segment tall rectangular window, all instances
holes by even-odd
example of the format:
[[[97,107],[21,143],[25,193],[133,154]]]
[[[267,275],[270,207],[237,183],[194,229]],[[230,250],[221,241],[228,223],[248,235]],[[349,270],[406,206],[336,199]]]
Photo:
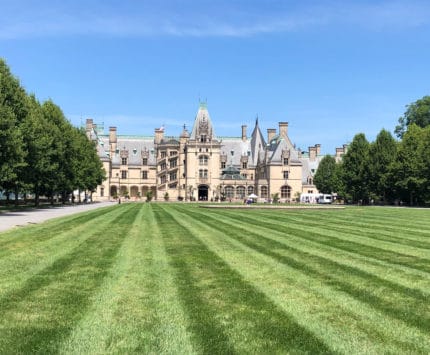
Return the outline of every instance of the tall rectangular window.
[[[142,165],[146,166],[147,164],[148,166],[148,158],[143,158],[142,161]]]
[[[122,179],[126,179],[127,177],[127,171],[126,170],[122,170],[121,173],[121,177]]]
[[[127,158],[123,157],[121,160],[121,164],[123,165],[127,165]]]
[[[289,177],[289,172],[288,171],[284,171],[283,173],[283,177],[284,179],[288,179]]]
[[[148,171],[142,171],[142,179],[148,179]]]
[[[226,162],[221,162],[221,169],[225,169],[226,167]]]

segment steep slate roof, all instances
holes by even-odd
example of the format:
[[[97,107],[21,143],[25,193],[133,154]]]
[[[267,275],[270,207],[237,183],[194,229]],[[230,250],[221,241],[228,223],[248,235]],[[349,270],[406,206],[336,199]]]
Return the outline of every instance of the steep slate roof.
[[[212,122],[208,111],[206,102],[200,102],[198,111],[194,122],[192,131],[190,137],[191,140],[195,140],[199,139],[201,134],[206,134],[207,138],[212,140],[216,139],[214,131]]]
[[[119,135],[117,138],[117,149],[118,153],[113,152],[112,161],[113,166],[121,164],[121,158],[120,154],[121,150],[128,150],[128,164],[131,165],[140,166],[142,163],[142,157],[143,159],[142,151],[146,151],[149,152],[148,159],[148,165],[156,165],[156,158],[154,148],[154,139],[151,137],[138,137],[134,136],[132,137]],[[109,136],[103,136],[102,139],[105,147],[109,146]]]
[[[302,181],[305,185],[307,182],[307,178],[310,176],[314,176],[320,162],[322,158],[322,156],[317,156],[315,160],[314,161],[310,161],[309,156],[306,156],[301,158],[302,164],[303,162],[302,175]],[[311,172],[313,168],[314,172]]]
[[[258,124],[258,118],[256,118],[256,121],[254,129],[251,135],[251,140],[250,144],[251,152],[251,158],[249,162],[251,167],[252,166],[256,166],[259,159],[260,152],[263,151],[266,147],[266,143]]]
[[[300,163],[300,159],[298,157],[298,152],[292,143],[288,136],[285,137],[277,135],[269,142],[268,149],[269,150],[268,159],[267,163],[271,162],[274,163],[282,163],[282,151],[286,150],[290,150],[290,156],[289,158],[291,163],[295,163],[296,164]]]
[[[229,137],[225,137],[227,138],[222,138],[221,143],[221,154],[227,156],[227,165],[240,166],[242,156],[249,156],[250,152],[250,144],[248,140],[244,142],[241,138]],[[230,153],[233,151],[233,154]]]

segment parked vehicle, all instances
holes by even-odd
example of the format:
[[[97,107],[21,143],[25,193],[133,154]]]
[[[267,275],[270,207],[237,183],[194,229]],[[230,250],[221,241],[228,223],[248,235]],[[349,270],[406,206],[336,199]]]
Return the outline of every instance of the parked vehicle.
[[[302,203],[306,203],[317,204],[315,203],[324,204],[331,204],[333,200],[332,195],[330,194],[309,193],[308,193],[302,193],[300,197],[300,202]]]

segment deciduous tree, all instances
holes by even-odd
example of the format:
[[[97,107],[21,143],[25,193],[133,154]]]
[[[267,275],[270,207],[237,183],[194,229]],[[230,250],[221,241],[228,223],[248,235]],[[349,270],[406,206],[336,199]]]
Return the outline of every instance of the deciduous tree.
[[[430,125],[430,96],[424,96],[424,97],[411,104],[406,106],[407,109],[403,116],[399,118],[399,125],[396,126],[395,131],[396,135],[401,138],[411,124],[415,124],[419,127],[423,128]]]
[[[342,177],[346,194],[351,198],[353,202],[357,202],[368,203],[369,199],[369,143],[363,133],[358,133],[353,139],[352,143],[349,145],[347,153],[343,156],[342,171]]]

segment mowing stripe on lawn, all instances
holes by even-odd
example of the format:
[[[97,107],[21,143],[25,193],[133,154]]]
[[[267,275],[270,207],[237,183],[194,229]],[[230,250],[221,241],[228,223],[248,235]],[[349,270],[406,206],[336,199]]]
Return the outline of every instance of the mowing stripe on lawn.
[[[48,267],[59,258],[69,253],[97,231],[93,225],[97,225],[99,229],[111,223],[109,219],[115,217],[120,211],[110,209],[101,214],[90,214],[95,218],[80,225],[80,219],[73,221],[74,228],[64,228],[65,232],[60,232],[56,235],[50,235],[49,239],[42,238],[40,237],[46,234],[45,226],[41,229],[30,227],[19,230],[19,236],[25,230],[24,238],[14,238],[13,246],[8,246],[9,250],[7,254],[0,257],[0,281],[2,286],[0,289],[0,298],[10,290],[20,288],[24,282],[44,269]],[[63,220],[59,220],[54,223],[54,227],[58,224],[64,226]],[[26,237],[29,230],[34,240],[30,240]]]
[[[407,264],[403,266],[392,263],[392,260],[381,260],[376,257],[369,258],[369,255],[364,256],[358,253],[333,246],[328,243],[321,243],[320,240],[325,240],[324,236],[319,238],[307,239],[306,232],[294,233],[289,233],[288,227],[275,228],[272,224],[270,229],[265,223],[256,224],[255,221],[265,221],[257,216],[243,221],[244,217],[239,215],[224,214],[210,211],[204,211],[214,218],[222,218],[223,223],[228,223],[237,228],[241,228],[245,234],[249,230],[265,236],[287,245],[312,254],[360,269],[370,274],[381,276],[382,274],[383,279],[406,287],[409,294],[409,289],[414,289],[428,296],[430,293],[430,280],[427,272],[410,268]],[[200,209],[199,213],[204,213]]]
[[[312,249],[312,253],[320,255],[325,251],[331,258],[338,253],[344,259],[343,263],[348,262],[350,264],[352,259],[359,260],[360,268],[368,269],[370,265],[381,267],[381,263],[384,268],[384,279],[390,278],[391,274],[395,275],[395,282],[399,284],[399,275],[403,274],[403,281],[400,283],[408,287],[416,288],[429,294],[430,292],[428,272],[406,262],[410,259],[414,263],[413,258],[407,256],[407,260],[399,262],[396,258],[397,254],[389,255],[392,257],[380,257],[379,249],[375,250],[371,255],[369,247],[363,246],[370,252],[362,254],[358,249],[358,245],[354,248],[349,248],[349,239],[344,236],[343,243],[336,239],[332,244],[331,237],[324,234],[325,233],[331,236],[332,232],[326,228],[321,228],[319,233],[309,233],[305,230],[295,228],[290,224],[283,221],[276,223],[274,219],[261,218],[258,214],[250,217],[248,213],[244,214],[221,214],[217,211],[211,211],[211,215],[220,215],[225,219],[230,218],[230,221],[236,226],[240,225],[246,229],[252,226],[254,230],[259,229],[264,235],[277,235],[282,236],[282,239],[277,241],[287,242],[300,249],[302,245],[308,249]],[[277,216],[283,216],[282,213]],[[375,271],[368,270],[372,273]]]
[[[92,294],[97,290],[106,274],[108,269],[112,264],[124,238],[139,209],[131,205],[119,208],[117,217],[111,220],[110,224],[100,229],[96,226],[97,232],[93,234],[70,253],[56,260],[51,266],[29,279],[23,287],[14,291],[0,301],[1,321],[0,352],[7,353],[13,352],[32,353],[57,353],[58,342],[69,334],[75,324],[84,315]],[[15,339],[20,339],[18,345]]]
[[[168,252],[177,271],[177,278],[181,296],[186,308],[189,309],[190,326],[201,348],[201,352],[214,353],[237,352],[265,352],[269,353],[290,351],[295,352],[331,352],[325,343],[295,321],[288,314],[284,312],[261,292],[243,280],[242,276],[235,271],[204,244],[200,240],[194,228],[185,228],[178,223],[180,219],[176,211],[164,206],[158,206],[154,208],[158,221],[165,227],[166,232],[164,236]]]
[[[301,237],[301,238],[347,251],[395,264],[416,269],[421,271],[430,272],[430,258],[428,250],[422,250],[418,251],[412,248],[406,249],[402,246],[397,246],[392,243],[380,243],[364,236],[340,235],[334,232],[331,232],[329,228],[322,230],[319,228],[308,228],[307,226],[295,224],[293,225],[286,225],[281,221],[276,222],[274,219],[250,217],[242,214],[236,214],[234,217],[244,223],[252,225],[264,225],[265,228]],[[221,212],[213,211],[214,215]]]
[[[263,235],[247,231],[230,223],[226,225],[224,221],[212,217],[206,214],[205,219],[208,225],[228,233],[235,230],[245,235],[234,234],[234,238],[251,248],[272,257],[278,261],[312,276],[320,278],[333,287],[337,288],[391,316],[418,328],[424,331],[430,331],[430,316],[428,312],[428,305],[430,301],[430,296],[414,289],[396,284],[356,268],[291,247]],[[360,287],[353,286],[359,282]],[[410,311],[411,305],[415,311]],[[351,277],[359,278],[355,281]]]
[[[65,353],[149,353],[166,354],[181,353],[191,354],[193,350],[186,331],[186,318],[179,304],[171,271],[168,266],[159,228],[155,221],[148,204],[141,204],[139,214],[136,218],[117,256],[116,260],[98,291],[92,298],[92,305],[72,333],[62,346],[60,352]]]
[[[430,247],[430,233],[422,229],[418,230],[410,230],[411,236],[405,237],[404,230],[399,228],[401,226],[391,227],[387,225],[382,225],[378,223],[370,223],[370,221],[366,221],[366,223],[355,223],[342,219],[330,218],[330,223],[328,226],[325,220],[317,216],[312,216],[312,219],[289,218],[289,221],[293,221],[296,225],[306,225],[307,228],[312,228],[312,230],[317,230],[323,228],[338,232],[361,236],[364,234],[369,238],[395,244],[401,244],[421,249],[426,249],[427,251]]]
[[[332,287],[333,285],[327,284],[333,290],[325,292],[328,300],[336,299],[341,302],[334,306],[340,310],[348,305],[349,310],[353,311],[357,314],[352,321],[342,325],[342,327],[330,335],[330,338],[338,337],[341,332],[345,331],[345,324],[354,324],[361,332],[366,334],[377,343],[382,341],[387,342],[389,346],[385,343],[382,351],[386,352],[391,346],[395,345],[394,349],[402,349],[406,351],[426,352],[430,347],[430,342],[427,335],[427,332],[421,333],[415,330],[407,328],[402,323],[402,318],[395,328],[391,327],[398,322],[388,318],[382,323],[381,327],[378,326],[382,321],[381,316],[379,316],[372,311],[373,305],[369,304],[370,308],[364,307],[356,302],[347,299],[342,295],[342,291]],[[237,234],[246,234],[243,230],[236,233],[232,227],[224,229],[220,228],[220,224],[225,221],[221,218],[215,223],[208,225],[208,215],[198,217],[186,210],[186,216],[184,215],[179,219],[183,224],[187,217],[192,219],[189,223],[195,224],[195,221],[205,221],[203,222],[197,222],[200,228],[204,228],[203,223],[207,228],[212,229],[212,233],[208,233],[209,237],[203,238],[206,234],[201,232],[198,234],[216,249],[223,255],[228,254],[227,250],[231,250],[231,246],[219,247],[220,239],[216,232],[220,233],[228,238],[232,238],[238,240]],[[239,256],[243,253],[235,253],[230,262],[238,269],[242,268],[242,273],[247,274],[252,266],[248,262],[248,266],[243,272],[243,265],[247,265],[245,256],[245,261]],[[317,276],[313,275],[314,281],[304,279],[302,286],[308,287],[312,283],[317,285],[313,292],[318,292],[327,287],[325,278],[319,280]],[[280,283],[274,282],[275,295],[279,285],[288,284],[289,281],[294,283],[293,287],[297,287],[297,280],[298,276],[296,275],[290,280],[286,280],[285,277],[289,277],[290,272],[283,276],[284,280],[280,279]],[[320,311],[329,315],[339,313],[336,309],[331,310],[329,305],[324,304],[324,308]],[[261,277],[262,267],[259,267],[251,278],[252,282]],[[268,281],[264,277],[261,281],[265,286],[261,289],[270,293],[267,286]],[[276,273],[279,268],[279,263],[273,262],[273,272]],[[343,322],[352,316],[342,312]],[[254,252],[253,245],[251,245],[250,249],[244,250],[245,253]],[[354,348],[354,346],[342,350],[350,353]],[[310,295],[304,295],[303,298],[308,302],[312,303],[309,299]],[[301,268],[296,268],[297,272],[302,273]],[[293,306],[292,312],[297,312],[296,307]],[[309,313],[305,313],[300,317],[307,317]],[[291,292],[290,286],[284,292]],[[320,306],[321,301],[316,301],[316,305]],[[280,295],[281,300],[284,300],[285,295]],[[327,325],[323,327],[323,331],[326,332]],[[375,325],[379,327],[379,332],[375,327]],[[387,323],[389,328],[384,328]],[[273,256],[269,253],[269,259]],[[347,340],[351,344],[351,338]],[[296,296],[299,300],[302,297]],[[258,259],[258,254],[254,256]],[[275,257],[274,260],[280,260]],[[359,318],[361,322],[357,323]],[[315,322],[309,322],[313,325]],[[253,256],[251,260],[255,260]],[[361,307],[363,309],[360,314]],[[332,344],[332,340],[328,343]],[[371,347],[375,348],[375,344]],[[382,350],[376,351],[380,353]],[[270,276],[270,269],[268,273]]]
[[[69,216],[52,219],[40,224],[27,225],[27,226],[2,232],[0,232],[0,257],[10,250],[15,250],[15,244],[25,242],[29,247],[34,244],[39,244],[41,241],[49,239],[60,233],[64,233],[73,229],[78,225],[84,224],[90,222],[97,217],[112,211],[112,207],[109,206],[86,212],[77,213]],[[37,234],[37,238],[33,237]]]

